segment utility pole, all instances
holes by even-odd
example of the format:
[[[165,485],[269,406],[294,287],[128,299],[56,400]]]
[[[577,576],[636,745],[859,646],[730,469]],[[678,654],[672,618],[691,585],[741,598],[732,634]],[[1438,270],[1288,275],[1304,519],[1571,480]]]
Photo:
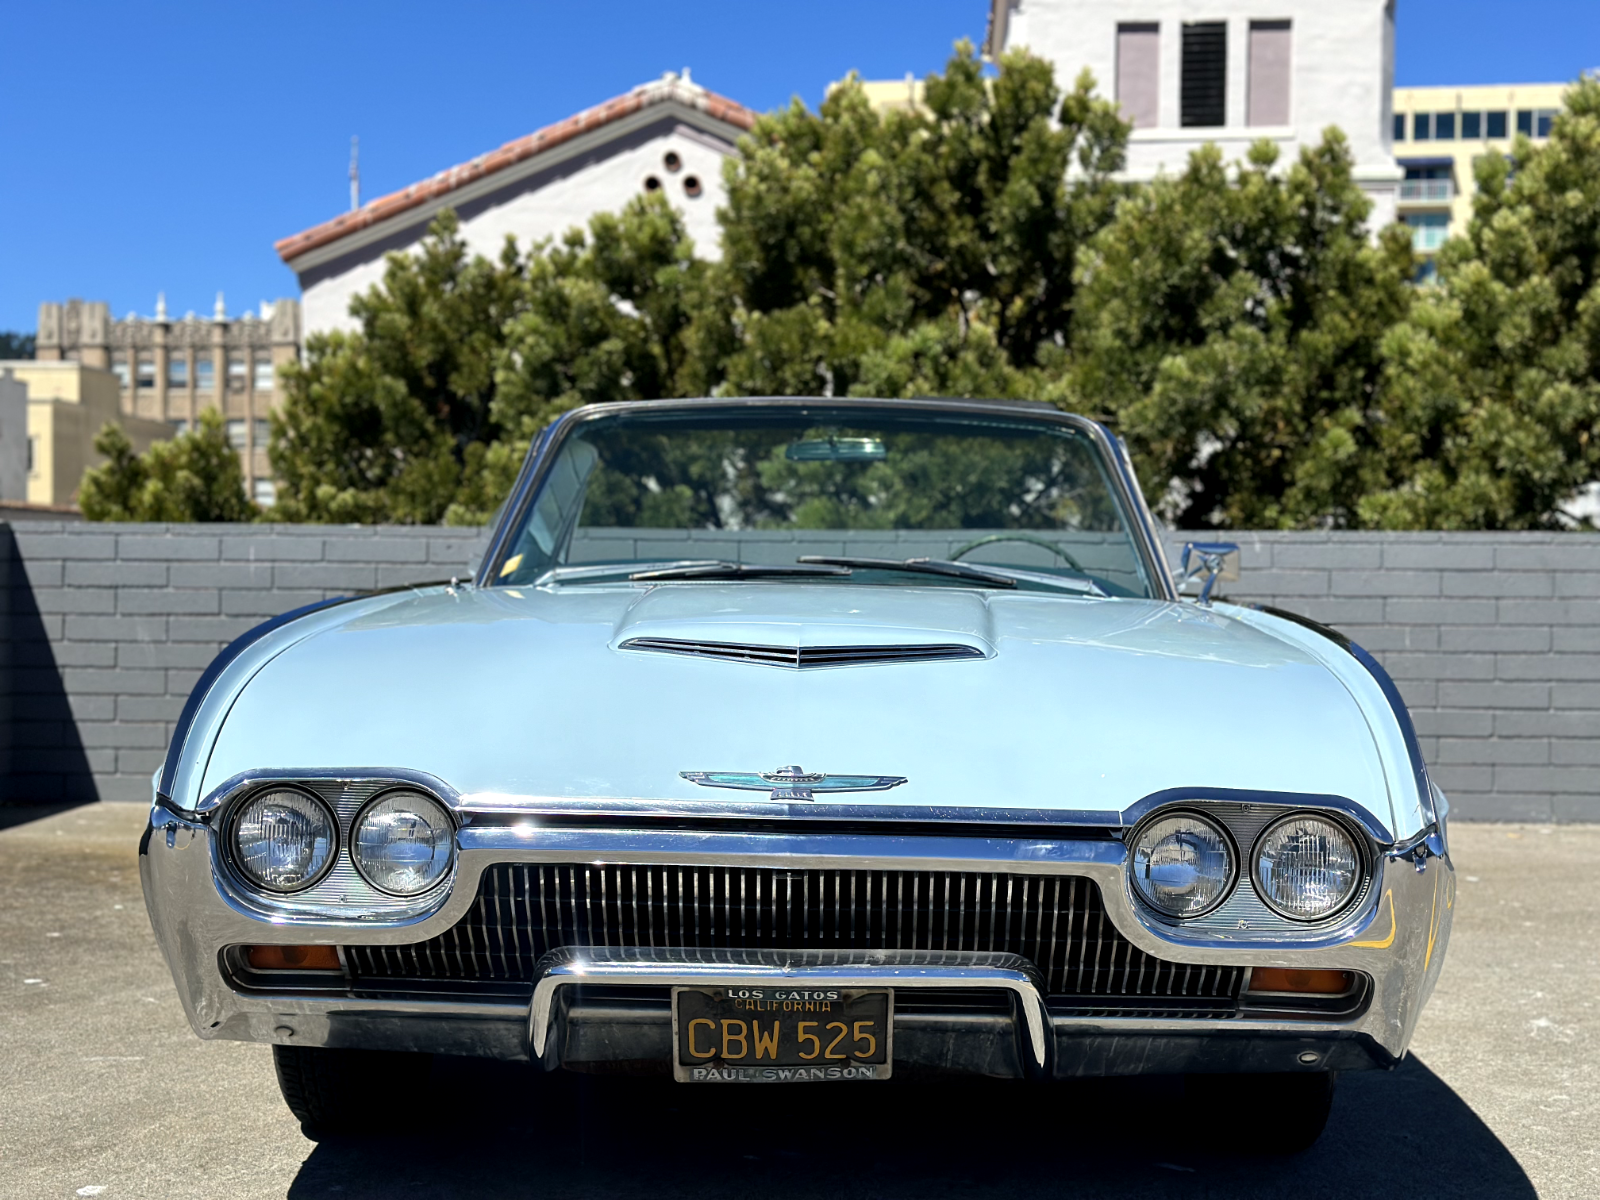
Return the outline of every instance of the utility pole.
[[[353,135],[351,141],[351,151],[349,171],[350,195],[350,211],[356,211],[360,206],[359,147],[359,138]]]

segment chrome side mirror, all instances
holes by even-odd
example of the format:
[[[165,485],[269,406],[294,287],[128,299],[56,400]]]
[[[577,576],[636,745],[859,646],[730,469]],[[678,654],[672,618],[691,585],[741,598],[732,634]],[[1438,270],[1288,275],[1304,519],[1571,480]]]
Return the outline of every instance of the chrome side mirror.
[[[1180,595],[1185,593],[1194,582],[1199,581],[1198,604],[1209,605],[1214,584],[1218,579],[1235,580],[1239,578],[1238,561],[1239,545],[1227,542],[1207,543],[1190,542],[1185,544],[1182,552],[1179,571],[1175,574],[1174,581]]]

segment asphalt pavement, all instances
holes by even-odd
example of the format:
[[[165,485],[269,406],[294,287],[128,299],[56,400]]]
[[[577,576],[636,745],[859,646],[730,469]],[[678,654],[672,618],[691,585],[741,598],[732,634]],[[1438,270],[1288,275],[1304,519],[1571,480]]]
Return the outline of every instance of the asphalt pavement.
[[[1397,1071],[1344,1076],[1327,1133],[1309,1153],[1282,1160],[1219,1155],[1184,1131],[1193,1123],[1179,1091],[1156,1079],[1049,1086],[814,1085],[802,1090],[690,1089],[677,1084],[547,1075],[516,1065],[445,1060],[392,1101],[392,1136],[309,1140],[280,1102],[267,1046],[201,1041],[190,1032],[149,929],[139,888],[135,847],[145,814],[134,806],[99,805],[51,813],[0,808],[0,1197],[33,1200],[61,1197],[223,1198],[730,1197],[1231,1197],[1588,1197],[1600,1195],[1600,941],[1592,889],[1600,875],[1600,826],[1457,825],[1452,845],[1462,884],[1449,957],[1408,1059]]]

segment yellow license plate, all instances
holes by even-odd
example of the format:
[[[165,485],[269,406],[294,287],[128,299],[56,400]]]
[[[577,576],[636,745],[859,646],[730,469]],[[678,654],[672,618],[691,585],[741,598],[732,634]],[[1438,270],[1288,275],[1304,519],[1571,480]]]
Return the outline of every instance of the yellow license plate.
[[[772,1083],[887,1079],[892,1071],[892,990],[760,985],[713,988],[673,988],[674,1074],[678,1081]]]

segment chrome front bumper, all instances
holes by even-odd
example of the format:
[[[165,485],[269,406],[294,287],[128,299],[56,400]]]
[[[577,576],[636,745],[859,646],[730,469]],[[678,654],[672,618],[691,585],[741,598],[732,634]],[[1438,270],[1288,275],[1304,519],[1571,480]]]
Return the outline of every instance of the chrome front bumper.
[[[1334,927],[1315,931],[1176,930],[1151,918],[1128,893],[1123,841],[1109,836],[933,836],[795,831],[779,833],[576,826],[535,828],[526,822],[468,820],[459,833],[459,862],[451,893],[435,911],[405,919],[268,916],[242,902],[221,873],[212,824],[156,805],[141,847],[141,875],[151,919],[191,1024],[199,1036],[293,1045],[400,1049],[523,1060],[586,1069],[671,1060],[670,1012],[660,1000],[664,987],[774,980],[849,986],[888,986],[905,995],[971,988],[1006,998],[975,1012],[924,1007],[896,1015],[895,1074],[905,1065],[991,1076],[1068,1076],[1190,1071],[1346,1069],[1390,1065],[1403,1054],[1442,963],[1453,908],[1454,876],[1441,838],[1415,839],[1380,856],[1363,900]],[[531,1001],[359,998],[343,992],[253,992],[231,982],[223,961],[226,948],[243,944],[403,945],[429,939],[452,927],[475,901],[481,873],[496,862],[576,862],[995,872],[1086,877],[1098,884],[1108,920],[1136,947],[1169,962],[1203,965],[1344,969],[1370,979],[1368,1002],[1348,1018],[1241,1014],[1219,1019],[1051,1012],[1037,968],[1017,955],[944,952],[651,951],[569,946],[539,960]]]

